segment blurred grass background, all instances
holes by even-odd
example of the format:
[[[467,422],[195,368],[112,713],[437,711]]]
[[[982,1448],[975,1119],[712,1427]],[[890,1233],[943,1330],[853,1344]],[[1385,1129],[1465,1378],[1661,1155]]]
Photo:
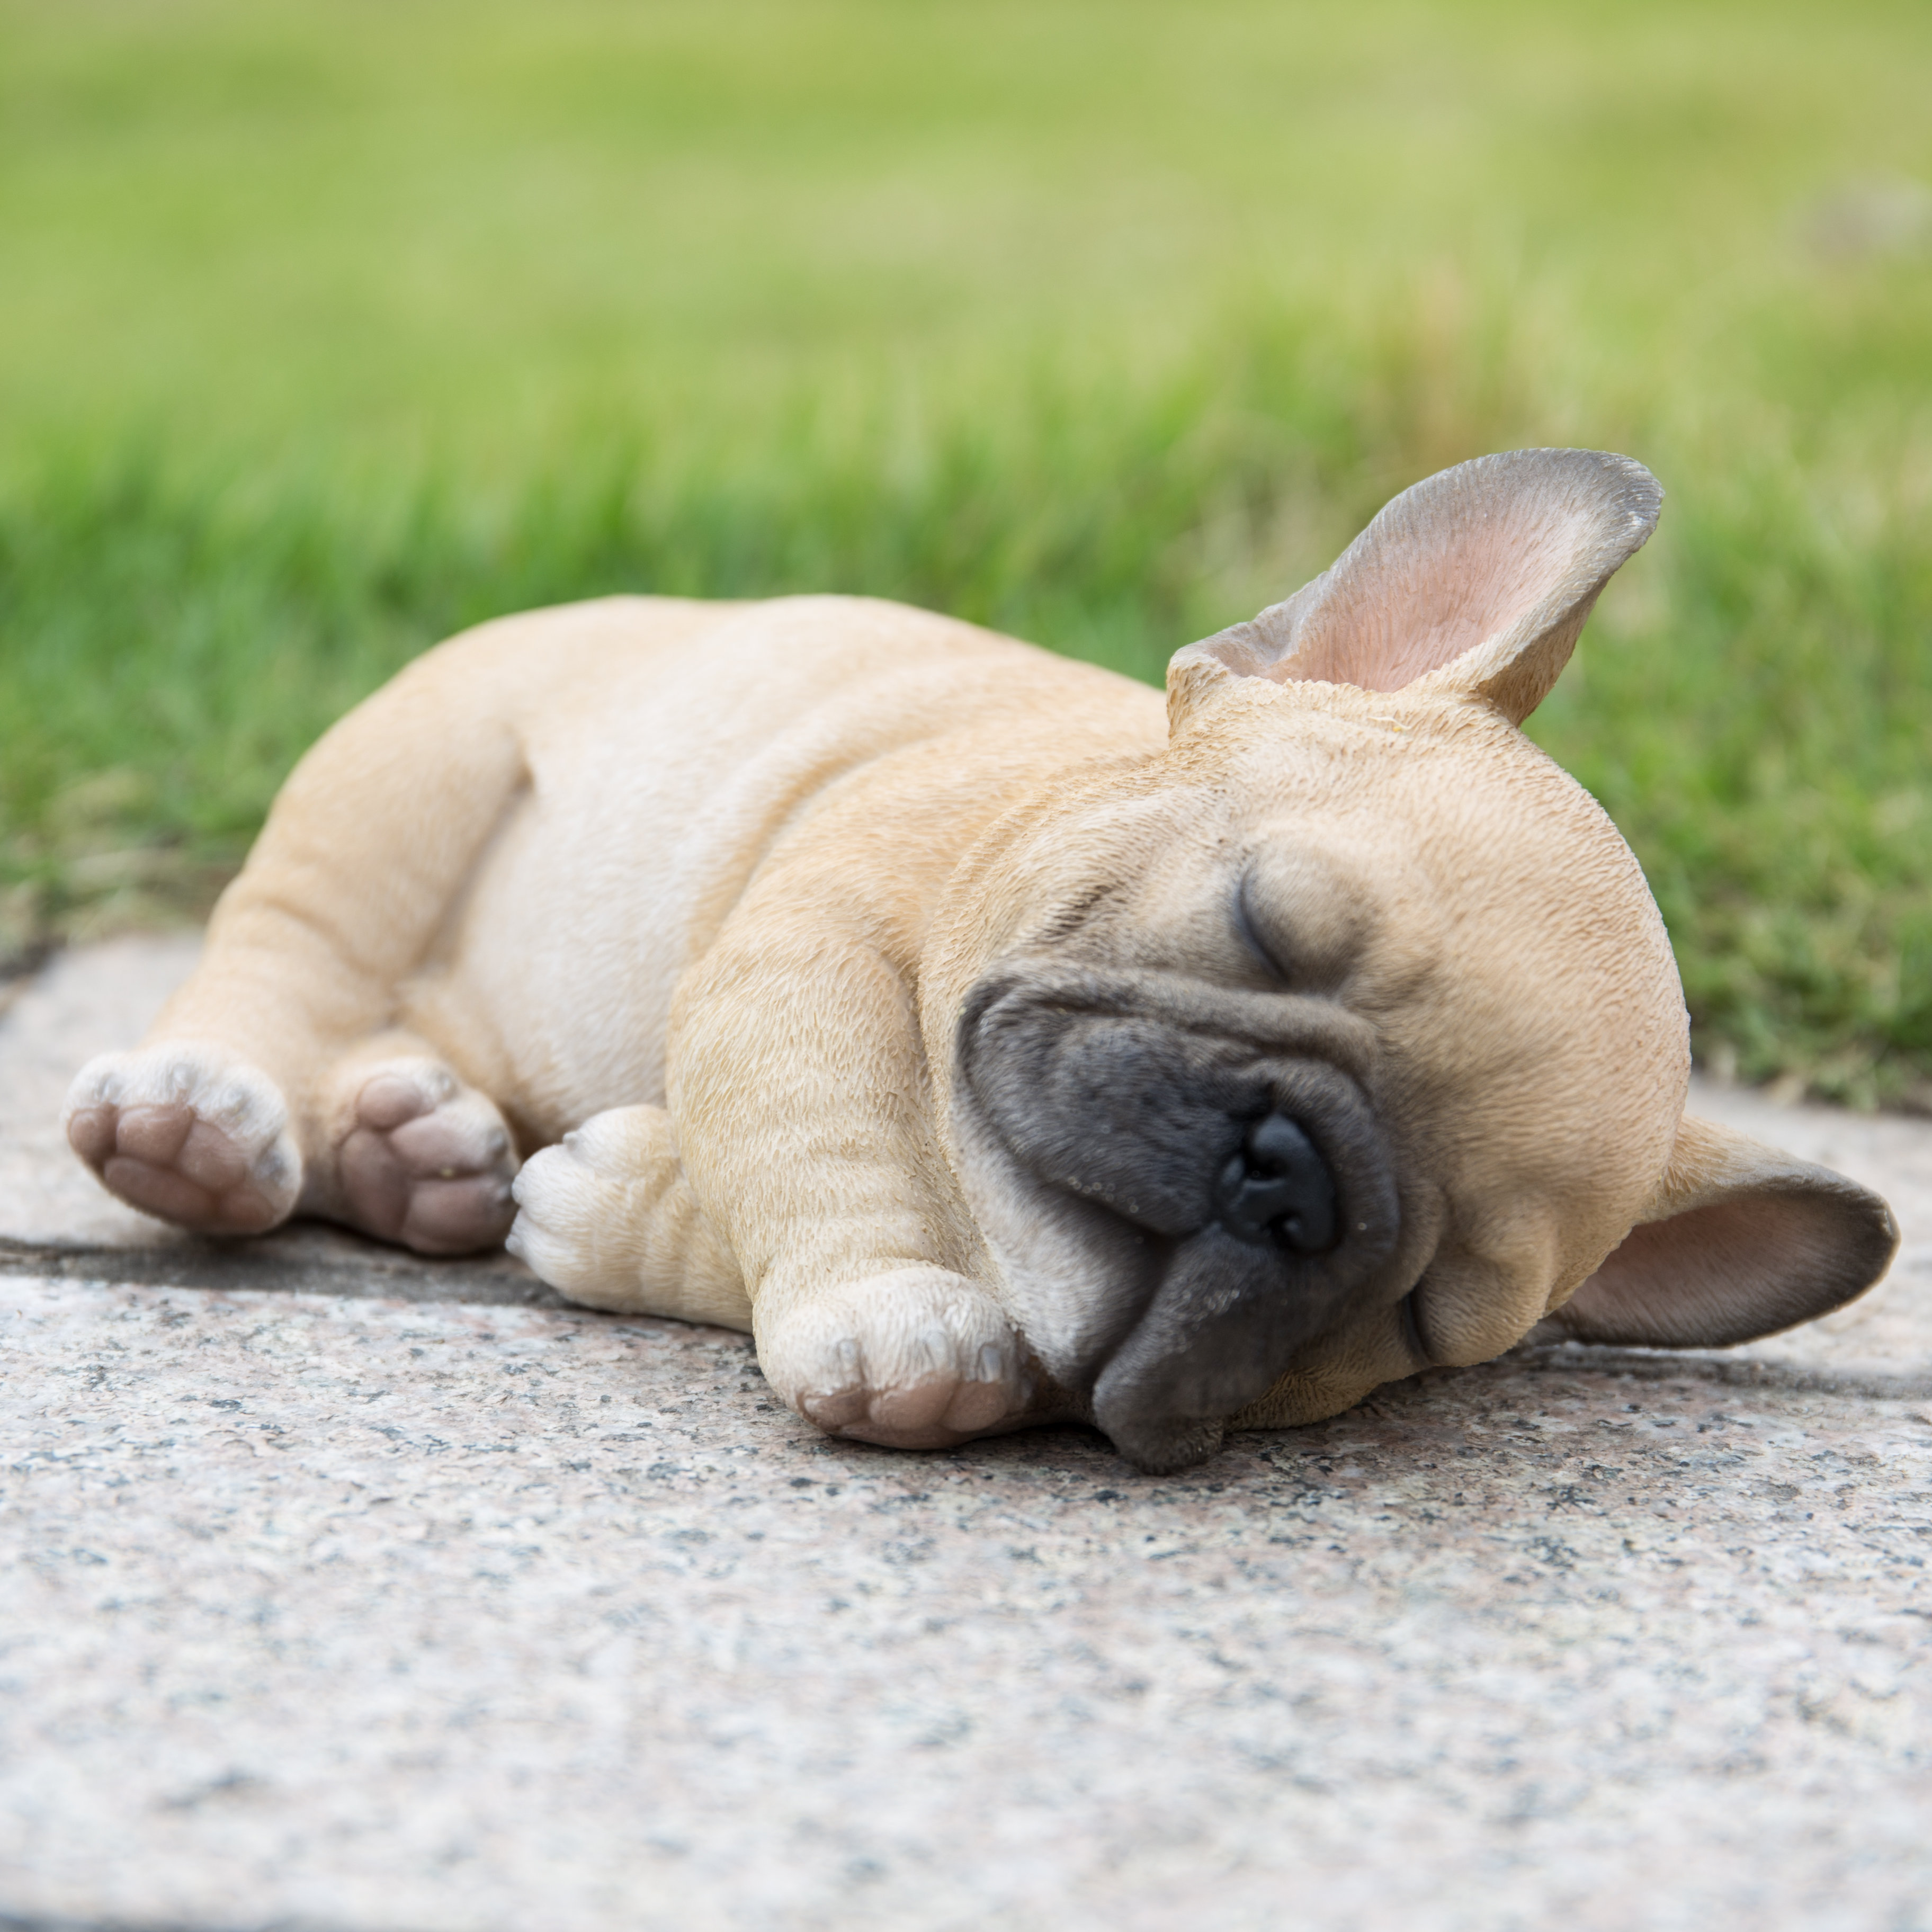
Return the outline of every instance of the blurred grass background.
[[[731,596],[829,588],[907,598],[1154,678],[1173,648],[1280,597],[1324,564],[1389,494],[1448,462],[1514,446],[1576,442],[1639,455],[1670,492],[1660,534],[1616,583],[1534,734],[1604,800],[1640,854],[1670,922],[1706,1062],[1857,1102],[1932,1103],[1932,16],[1922,1],[1621,5],[1040,0],[712,0],[712,4],[473,0],[0,0],[0,953],[204,908],[304,744],[416,650],[500,610],[626,588]]]

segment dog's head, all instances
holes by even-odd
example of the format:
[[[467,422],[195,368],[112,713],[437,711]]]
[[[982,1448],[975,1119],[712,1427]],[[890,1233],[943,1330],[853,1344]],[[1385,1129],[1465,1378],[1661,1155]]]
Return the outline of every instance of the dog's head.
[[[1471,462],[1418,485],[1389,506],[1331,570],[1281,605],[1177,655],[1169,675],[1170,746],[1152,762],[1074,776],[1003,821],[956,879],[929,961],[923,1015],[952,1157],[1018,1320],[1046,1367],[1136,1461],[1171,1468],[1210,1452],[1226,1424],[1312,1421],[1423,1366],[1487,1360],[1547,1320],[1553,1334],[1653,1346],[1721,1346],[1791,1325],[1849,1300],[1882,1274],[1897,1235],[1883,1202],[1843,1179],[1685,1117],[1687,1020],[1669,942],[1638,866],[1607,816],[1517,728],[1556,679],[1604,584],[1653,528],[1661,493],[1638,464],[1592,452],[1536,450]]]

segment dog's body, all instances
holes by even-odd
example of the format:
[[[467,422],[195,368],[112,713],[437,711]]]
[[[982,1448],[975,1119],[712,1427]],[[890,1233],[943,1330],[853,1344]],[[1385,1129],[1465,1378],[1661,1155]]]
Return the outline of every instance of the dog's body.
[[[74,1144],[128,1199],[194,1227],[248,1233],[306,1210],[436,1252],[493,1244],[521,1204],[512,1245],[578,1300],[752,1328],[774,1386],[828,1430],[915,1447],[1064,1414],[1094,1417],[1147,1467],[1208,1454],[1226,1424],[1310,1420],[1426,1364],[1484,1360],[1551,1315],[1585,1338],[1721,1344],[1824,1312],[1876,1279],[1896,1238],[1882,1204],[1840,1179],[1681,1117],[1688,1063],[1675,968],[1639,869],[1605,817],[1515,728],[1559,671],[1598,589],[1654,519],[1655,485],[1624,460],[1544,451],[1465,465],[1399,499],[1334,570],[1293,601],[1177,658],[1169,697],[936,616],[868,601],[818,597],[740,607],[626,598],[497,622],[430,653],[329,734],[296,770],[211,927],[206,960],[140,1050],[84,1069],[68,1108]]]

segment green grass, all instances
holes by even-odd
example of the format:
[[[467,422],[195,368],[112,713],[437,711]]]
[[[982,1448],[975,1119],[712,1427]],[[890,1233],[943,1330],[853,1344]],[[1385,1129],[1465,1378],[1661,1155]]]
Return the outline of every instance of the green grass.
[[[0,1],[0,951],[196,909],[236,862],[280,776],[329,718],[438,635],[496,611],[625,587],[721,594],[840,588],[909,598],[1154,677],[1172,648],[1280,596],[1323,564],[1388,494],[1438,466],[1493,448],[1569,442],[1630,451],[1670,491],[1660,534],[1614,586],[1535,734],[1605,801],[1640,854],[1669,919],[1706,1058],[1866,1104],[1932,1094],[1932,241],[1912,230],[1912,184],[1932,183],[1932,14],[1921,5],[1287,5],[844,0],[689,5],[199,0]],[[1906,212],[1892,244],[1856,246],[1859,197]]]

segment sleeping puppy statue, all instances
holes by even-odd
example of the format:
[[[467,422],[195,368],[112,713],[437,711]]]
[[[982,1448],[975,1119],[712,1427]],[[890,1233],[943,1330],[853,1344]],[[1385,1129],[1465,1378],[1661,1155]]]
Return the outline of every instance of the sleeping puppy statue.
[[[1208,1456],[1227,1429],[1307,1423],[1430,1365],[1480,1363],[1530,1334],[1666,1347],[1734,1344],[1835,1309],[1880,1276],[1897,1241],[1886,1204],[1849,1180],[1686,1115],[1687,1021],[1670,946],[1637,863],[1602,810],[1517,728],[1561,671],[1598,592],[1653,528],[1660,491],[1636,462],[1592,452],[1538,449],[1464,464],[1396,498],[1327,574],[1258,617],[1178,653],[1166,694],[938,616],[870,600],[813,596],[745,605],[623,597],[492,622],[428,654],[333,728],[297,767],[212,922],[203,960],[138,1051],[97,1058],[76,1078],[65,1118],[74,1149],[128,1202],[194,1229],[238,1236],[315,1214],[432,1255],[508,1244],[578,1302],[749,1329],[770,1384],[825,1431],[911,1448],[1078,1417],[1152,1472]]]

